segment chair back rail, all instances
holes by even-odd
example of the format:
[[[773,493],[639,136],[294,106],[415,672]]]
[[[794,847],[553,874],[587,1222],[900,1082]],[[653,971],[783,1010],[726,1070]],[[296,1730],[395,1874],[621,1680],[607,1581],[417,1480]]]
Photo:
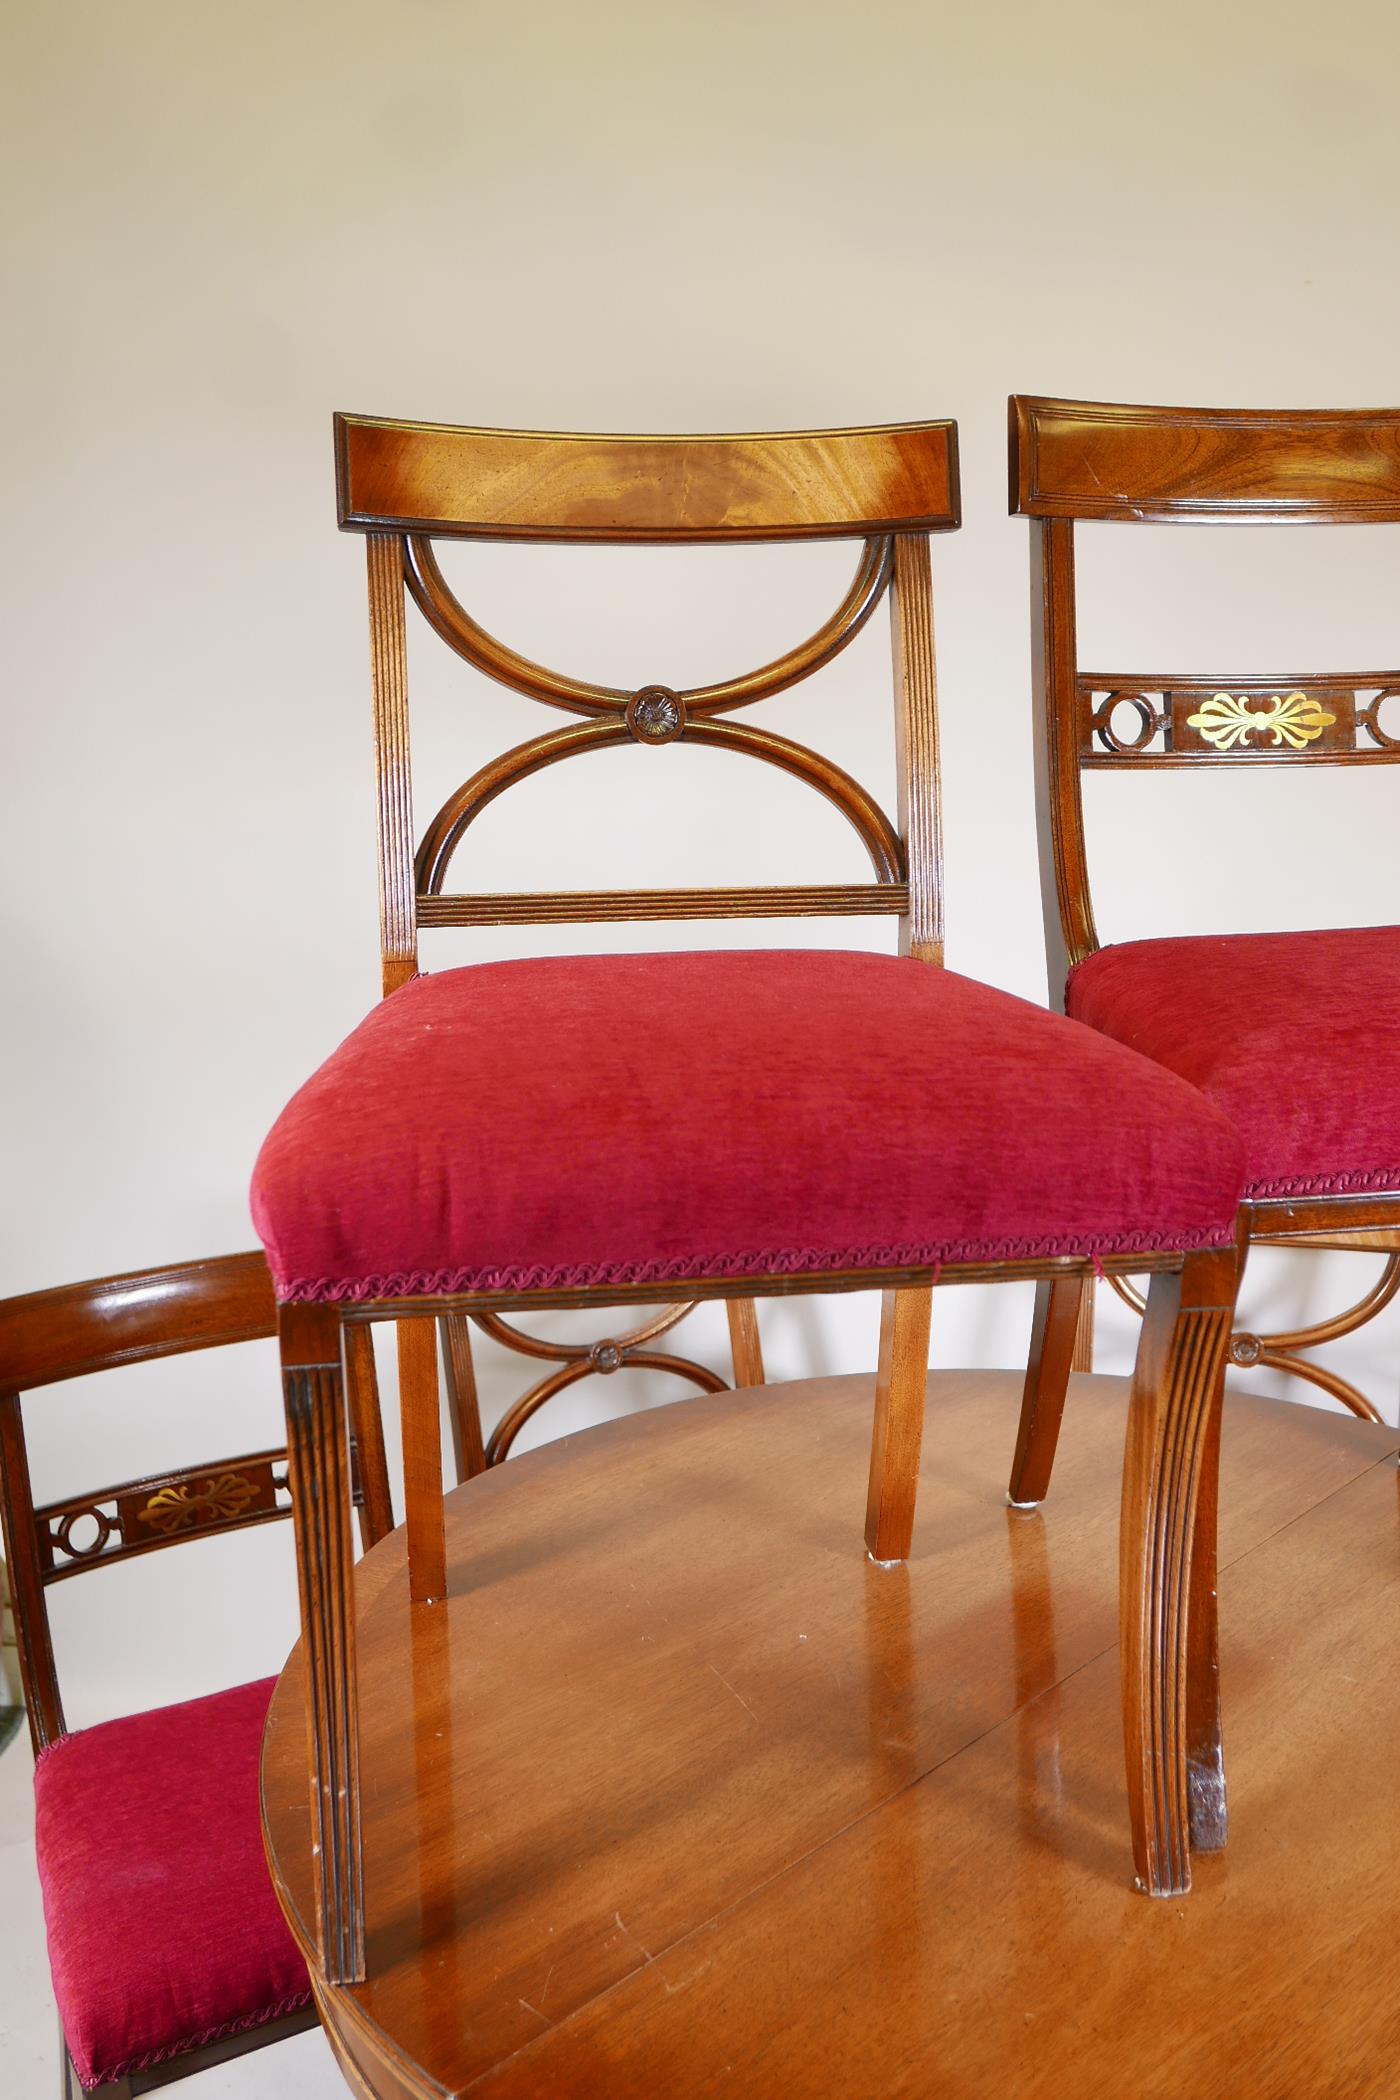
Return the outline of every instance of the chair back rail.
[[[11,1581],[22,1680],[36,1752],[66,1732],[45,1593],[55,1582],[190,1539],[278,1520],[292,1514],[285,1447],[187,1466],[35,1505],[24,1433],[22,1395],[71,1378],[222,1345],[274,1337],[278,1328],[272,1283],[262,1253],[249,1253],[121,1275],[18,1297],[0,1305],[0,1518]],[[359,1454],[356,1493],[367,1543],[392,1525],[371,1348],[362,1346],[349,1358],[351,1411]]]
[[[276,1300],[263,1254],[251,1253],[160,1267],[27,1294],[0,1304],[0,1390],[22,1391],[129,1363],[276,1335]]]
[[[1301,523],[1400,522],[1400,410],[1224,410],[1145,407],[1013,395],[1010,406],[1011,509],[1029,517],[1137,522]]]
[[[885,531],[950,529],[959,522],[955,426],[948,423],[807,432],[731,435],[608,436],[474,429],[339,414],[335,419],[338,508],[343,528],[406,531],[453,537],[599,542],[752,541],[862,536]]]
[[[1068,970],[1098,947],[1088,868],[1081,781],[1084,770],[1147,770],[1188,766],[1386,764],[1400,758],[1400,670],[1270,674],[1157,669],[1102,672],[1081,669],[1077,642],[1074,532],[1077,523],[1355,524],[1400,522],[1400,410],[1254,411],[1173,409],[1012,396],[1008,407],[1011,512],[1030,518],[1037,819],[1052,998],[1060,999]]]

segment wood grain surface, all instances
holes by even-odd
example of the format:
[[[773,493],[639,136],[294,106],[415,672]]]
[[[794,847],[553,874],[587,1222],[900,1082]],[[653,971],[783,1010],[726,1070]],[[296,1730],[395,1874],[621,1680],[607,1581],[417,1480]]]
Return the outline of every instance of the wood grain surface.
[[[1275,410],[1167,408],[1015,396],[1010,401],[1010,509],[1026,516],[1171,522],[1393,522],[1400,519],[1400,410]]]
[[[873,1381],[859,1377],[716,1396],[563,1439],[448,1495],[449,1607],[410,1614],[400,1533],[359,1566],[369,1981],[321,1997],[351,2089],[380,2095],[667,2096],[1114,2096],[1376,2097],[1395,2092],[1400,2017],[1383,1982],[1399,1921],[1400,1785],[1393,1770],[1400,1697],[1391,1659],[1400,1623],[1395,1432],[1251,1397],[1227,1396],[1220,1508],[1222,1672],[1232,1811],[1230,1847],[1200,1860],[1189,1900],[1150,1903],[1132,1891],[1118,1708],[1116,1563],[1125,1381],[1076,1379],[1049,1499],[1038,1514],[1008,1511],[1002,1498],[1022,1382],[1016,1373],[932,1375],[914,1551],[902,1569],[873,1568],[860,1545]],[[273,1704],[263,1770],[269,1852],[296,1930],[311,1912],[300,1662],[294,1657]]]
[[[621,436],[473,429],[337,414],[335,428],[339,519],[343,529],[395,529],[458,537],[608,542],[627,541],[771,540],[851,536],[898,529],[954,529],[959,522],[956,426],[946,421],[875,428],[740,435]]]

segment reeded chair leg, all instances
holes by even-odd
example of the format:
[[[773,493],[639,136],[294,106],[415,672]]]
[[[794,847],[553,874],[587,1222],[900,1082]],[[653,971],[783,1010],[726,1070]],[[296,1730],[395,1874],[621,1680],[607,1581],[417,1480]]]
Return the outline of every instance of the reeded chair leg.
[[[1181,1272],[1153,1276],[1133,1380],[1124,1470],[1121,1536],[1121,1671],[1129,1805],[1138,1885],[1152,1896],[1173,1896],[1190,1889],[1190,1844],[1197,1829],[1206,1843],[1224,1842],[1224,1786],[1215,1664],[1214,1581],[1214,1471],[1218,1450],[1219,1410],[1238,1273],[1235,1249],[1189,1256]]]
[[[882,1315],[865,1536],[872,1559],[884,1565],[906,1559],[911,1546],[917,1493],[928,1367],[932,1290],[930,1286],[886,1291],[882,1297]]]
[[[279,1326],[305,1670],[313,1843],[315,1930],[320,1965],[329,1984],[361,1981],[365,1974],[362,1855],[348,1454],[339,1316],[332,1305],[294,1305],[279,1308]]]
[[[1026,1508],[1039,1504],[1047,1493],[1055,1458],[1069,1376],[1076,1367],[1076,1347],[1085,1296],[1092,1291],[1092,1277],[1072,1276],[1037,1283],[1033,1324],[1017,1439],[1007,1496],[1013,1507]]]

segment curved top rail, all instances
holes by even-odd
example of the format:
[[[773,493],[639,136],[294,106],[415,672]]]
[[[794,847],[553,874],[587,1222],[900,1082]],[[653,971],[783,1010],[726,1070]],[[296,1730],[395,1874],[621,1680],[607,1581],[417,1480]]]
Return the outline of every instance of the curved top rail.
[[[0,1391],[19,1392],[126,1363],[275,1335],[277,1327],[276,1302],[263,1253],[251,1252],[115,1276],[33,1293],[0,1302]]]
[[[867,536],[899,530],[952,530],[961,522],[956,427],[951,421],[840,430],[760,434],[615,436],[483,430],[338,414],[335,418],[338,512],[342,530],[415,532],[469,538],[594,542],[754,541]]]
[[[1400,521],[1400,410],[1224,410],[1148,407],[1012,395],[1010,402],[1010,506],[1013,514],[1047,518],[1139,521],[1356,523]]]
[[[411,594],[434,631],[459,655],[499,683],[544,703],[586,716],[622,715],[632,694],[583,680],[541,666],[497,640],[465,610],[444,577],[430,539],[417,534],[404,538],[404,573]],[[887,536],[867,541],[850,587],[838,608],[813,635],[758,670],[682,693],[690,717],[708,716],[757,702],[802,681],[841,652],[869,618],[888,585],[893,566],[893,540]]]

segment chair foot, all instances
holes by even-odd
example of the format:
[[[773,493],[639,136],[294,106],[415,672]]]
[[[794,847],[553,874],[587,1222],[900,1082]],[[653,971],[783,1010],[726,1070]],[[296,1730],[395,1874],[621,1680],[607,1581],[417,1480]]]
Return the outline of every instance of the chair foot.
[[[887,1291],[883,1294],[879,1361],[866,1516],[865,1539],[870,1558],[884,1567],[906,1560],[911,1546],[916,1503],[928,1366],[932,1286]]]
[[[1228,1817],[1223,1754],[1212,1770],[1193,1760],[1188,1767],[1189,1847],[1193,1853],[1224,1850],[1228,1834]]]
[[[1219,1411],[1238,1271],[1236,1251],[1191,1255],[1180,1273],[1153,1276],[1134,1377],[1124,1471],[1121,1544],[1122,1686],[1128,1791],[1137,1885],[1151,1896],[1181,1896],[1191,1888],[1191,1844],[1220,1844],[1224,1837],[1224,1782],[1215,1655],[1214,1580],[1214,1471],[1218,1453]]]

